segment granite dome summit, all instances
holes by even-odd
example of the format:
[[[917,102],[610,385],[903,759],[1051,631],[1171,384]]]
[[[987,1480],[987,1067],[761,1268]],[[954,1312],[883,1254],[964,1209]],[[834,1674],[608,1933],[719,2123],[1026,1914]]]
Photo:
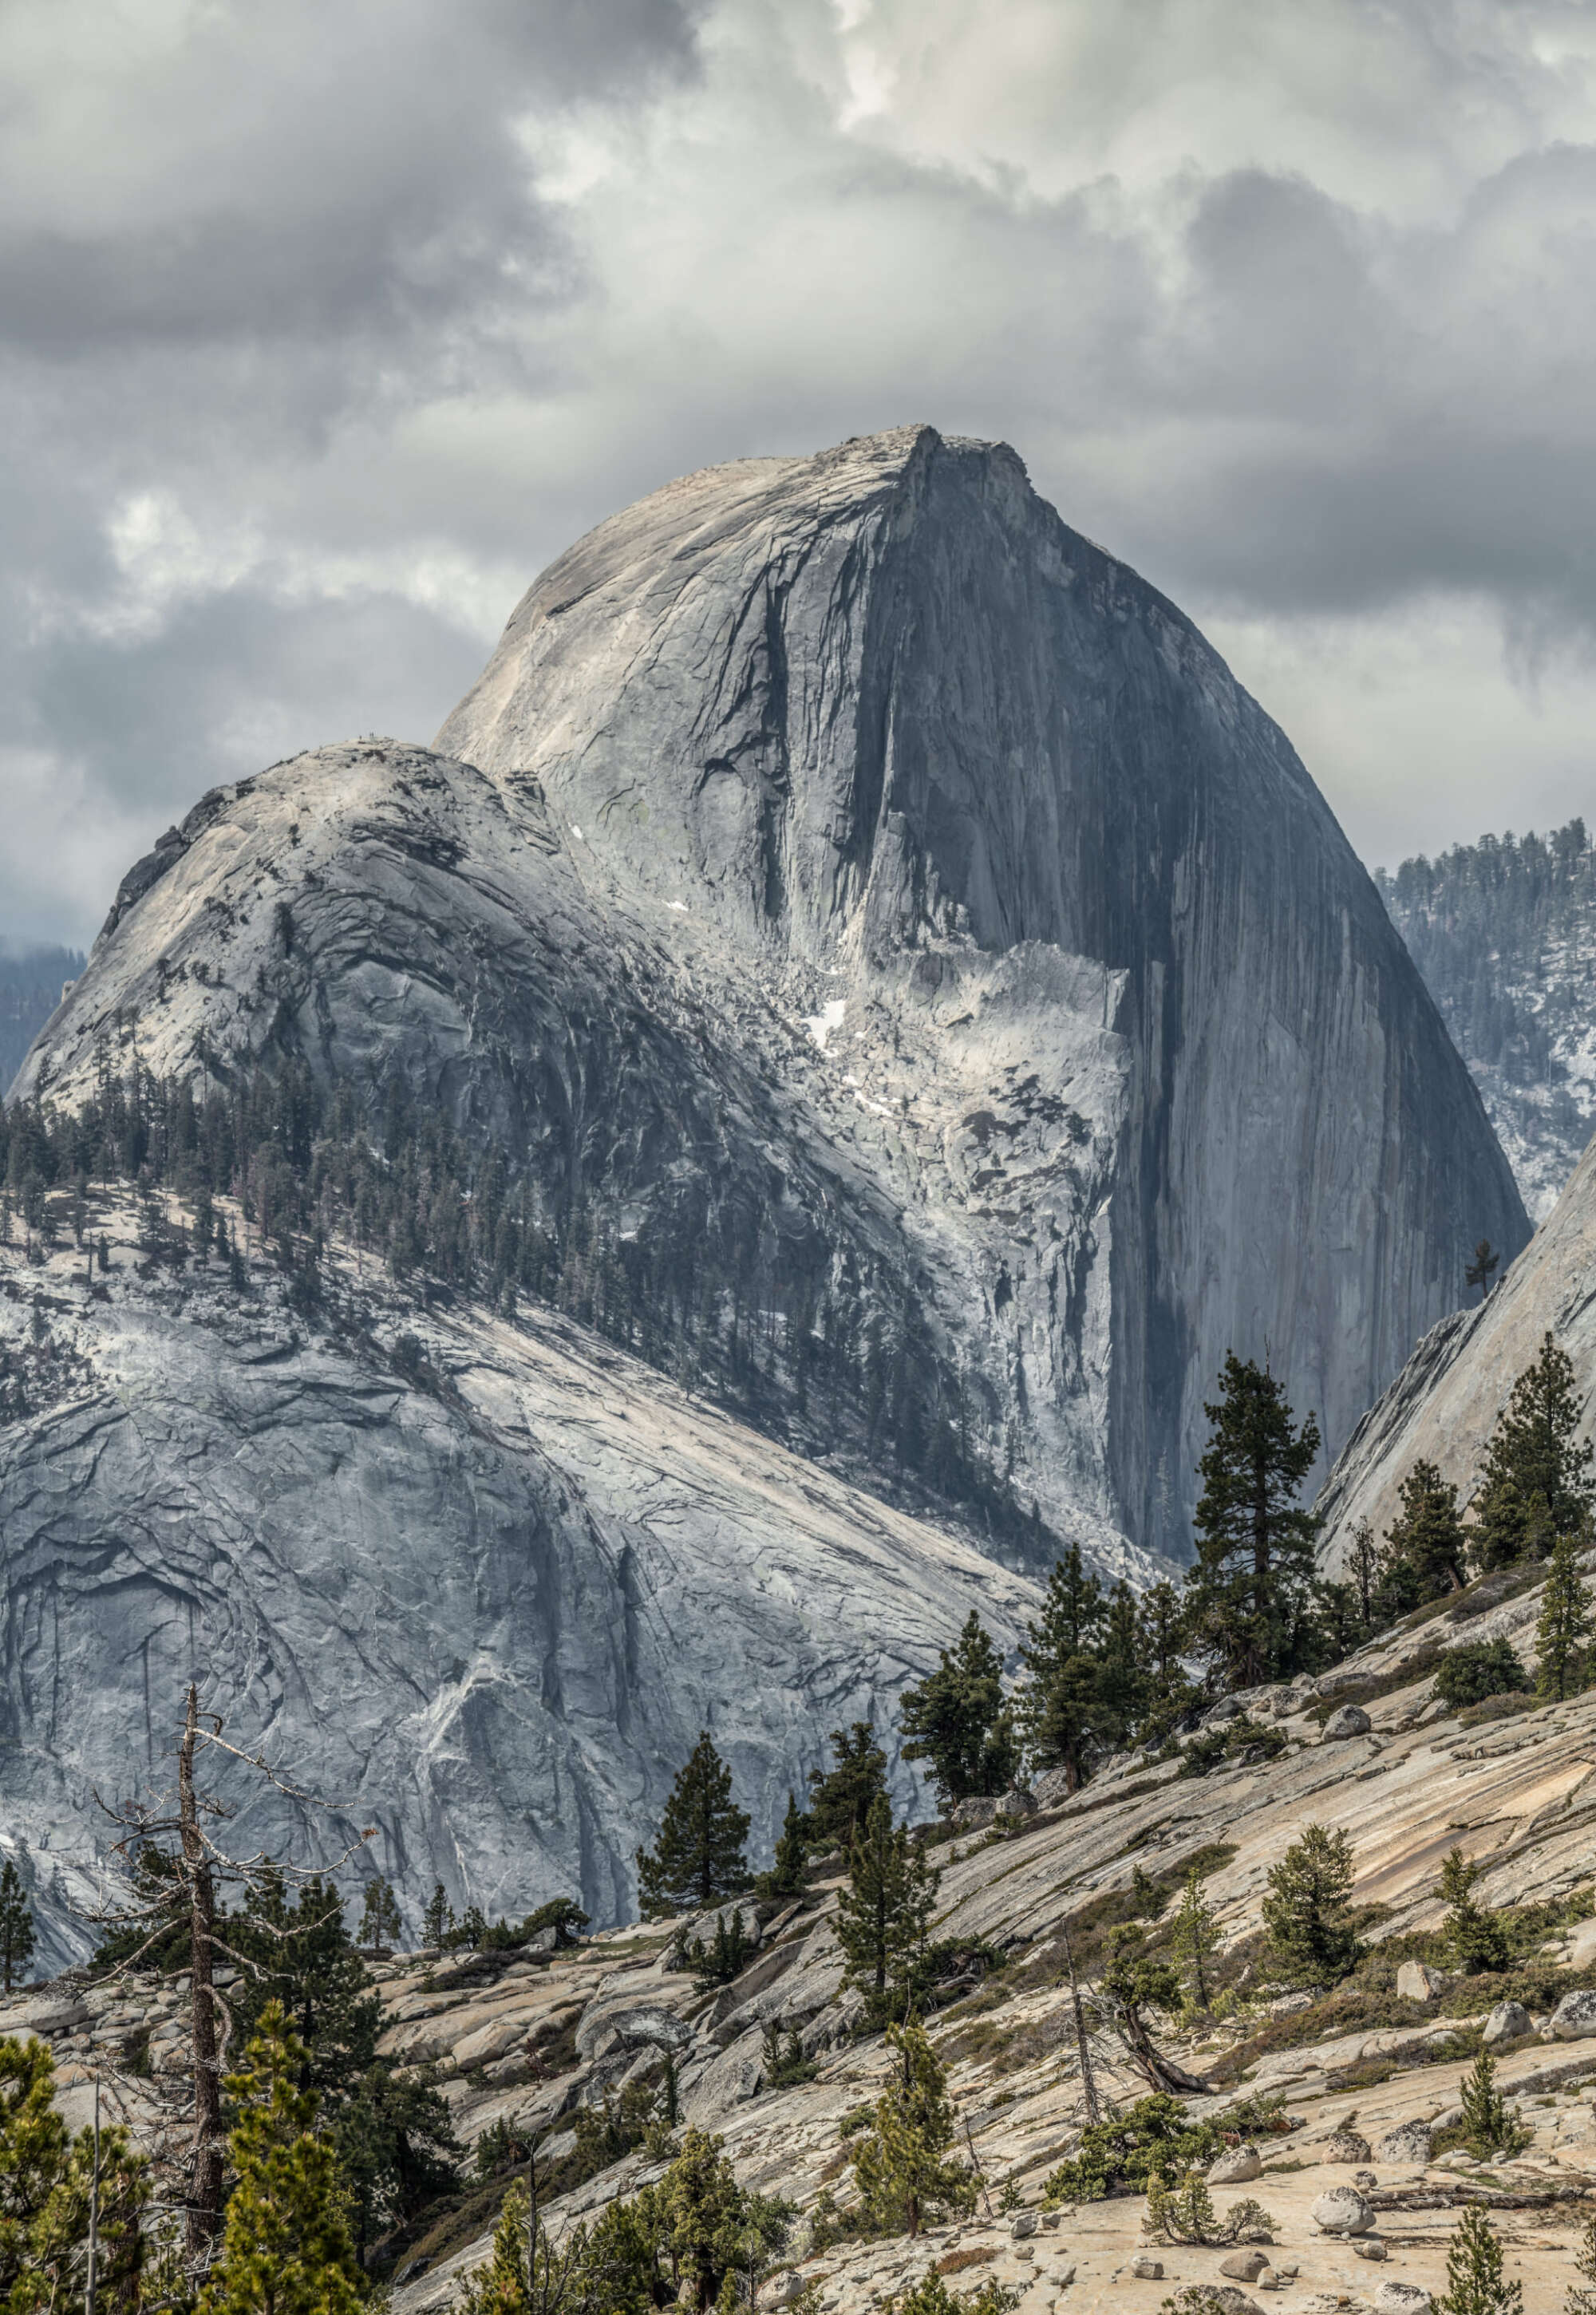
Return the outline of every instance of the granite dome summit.
[[[730,1269],[762,1243],[813,1278],[853,1251],[891,1293],[924,1299],[929,1354],[962,1390],[975,1450],[1054,1524],[1180,1549],[1206,1395],[1226,1348],[1271,1356],[1298,1404],[1317,1408],[1331,1455],[1426,1328],[1462,1299],[1465,1252],[1483,1232],[1511,1255],[1529,1228],[1478,1098],[1369,881],[1286,739],[1175,607],[1057,518],[1011,450],[914,427],[802,458],[747,460],[684,478],[612,519],[556,561],[526,595],[480,683],[442,726],[432,760],[367,747],[322,751],[212,795],[129,877],[85,974],[23,1069],[18,1087],[81,1086],[113,1016],[135,1012],[155,1067],[275,1047],[377,1086],[390,1069],[536,1167],[553,1210],[583,1196],[634,1228],[718,1232]]]
[[[1268,1356],[1334,1454],[1424,1331],[1461,1301],[1467,1253],[1483,1233],[1512,1255],[1529,1227],[1476,1093],[1370,881],[1288,741],[1181,613],[1038,498],[1014,451],[913,427],[800,458],[748,460],[683,478],[602,525],[543,573],[431,750],[379,740],[318,749],[210,794],[126,877],[84,974],[33,1047],[15,1090],[70,1102],[134,1051],[153,1072],[226,1079],[250,1057],[341,1080],[379,1112],[398,1087],[529,1178],[551,1229],[646,1253],[669,1309],[742,1348],[738,1370],[709,1355],[696,1387],[794,1452],[1023,1567],[1073,1535],[1107,1569],[1142,1578],[1184,1545],[1206,1397],[1226,1350]],[[13,1630],[60,1661],[85,1605],[38,1606],[51,1560],[84,1543],[93,1475],[78,1463],[40,1520],[5,1527]],[[610,1909],[659,1777],[590,1758],[582,1887]],[[246,1394],[171,1418],[188,1522],[226,1464],[230,1521],[250,1525],[232,1436]],[[571,1677],[528,1680],[510,1613],[483,1639],[483,1659],[548,1725],[549,1792],[571,1770]],[[560,1430],[560,1484],[537,1482],[574,1597],[600,1544],[575,1511],[588,1443],[578,1421]],[[253,1605],[261,1628],[296,1632],[294,1694],[338,1693],[358,1633],[316,1654],[278,1589]],[[340,1367],[341,1417],[314,1391],[319,1455],[359,1405],[363,1455],[400,1415]],[[419,1886],[448,1846],[434,1802],[403,1805],[399,1873]],[[403,1454],[457,1473],[473,1416],[405,1427]],[[93,1533],[148,1517],[163,1473],[132,1462]],[[401,1508],[384,1548],[413,1574],[454,1544]],[[17,1445],[36,1475],[69,1453],[59,1414],[30,1419]],[[775,1795],[792,1733],[772,1701],[758,1781]],[[705,1568],[715,1557],[689,1486],[672,1512]],[[176,1577],[192,1638],[218,1613],[198,1578]],[[715,1647],[712,1599],[682,1628],[686,1663]],[[759,1680],[777,1697],[791,1651],[776,1623]],[[163,1326],[138,1317],[139,1373],[157,1379]],[[622,1682],[634,1730],[648,1723],[652,1672]],[[348,1501],[310,1493],[302,1518],[349,1521]],[[469,1761],[481,1719],[462,1705],[450,1738]],[[659,1365],[676,1358],[662,1321],[640,1346]],[[728,1560],[741,1611],[762,1579]],[[298,1538],[297,1584],[318,1557],[313,1531]],[[122,1702],[142,1725],[142,1667]]]

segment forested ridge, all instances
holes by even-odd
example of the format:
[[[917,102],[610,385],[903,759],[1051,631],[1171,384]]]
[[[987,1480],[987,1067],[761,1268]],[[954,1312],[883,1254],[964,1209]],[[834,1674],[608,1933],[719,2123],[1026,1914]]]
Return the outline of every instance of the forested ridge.
[[[1581,818],[1545,836],[1504,834],[1404,861],[1395,873],[1375,872],[1381,895],[1476,1079],[1533,1216],[1543,1217],[1590,1136],[1596,1103],[1596,853]]]
[[[909,1501],[948,1503],[980,1527],[1003,1555],[1047,1565],[1057,1540],[973,1446],[964,1397],[929,1340],[916,1301],[855,1250],[715,1219],[692,1198],[633,1223],[600,1197],[551,1202],[542,1183],[497,1143],[464,1138],[440,1112],[418,1104],[397,1075],[370,1100],[346,1079],[325,1084],[297,1058],[237,1068],[225,1083],[157,1077],[136,1057],[114,1060],[107,1049],[93,1095],[76,1107],[20,1100],[0,1114],[4,1221],[49,1243],[67,1228],[83,1237],[91,1184],[137,1184],[145,1193],[144,1247],[152,1264],[179,1266],[213,1253],[230,1261],[235,1287],[248,1291],[247,1254],[264,1252],[288,1276],[297,1308],[352,1326],[324,1258],[334,1237],[410,1284],[420,1299],[469,1295],[513,1317],[519,1297],[555,1308],[803,1452],[856,1458]],[[219,1199],[235,1200],[246,1240],[229,1239]],[[168,1193],[187,1211],[170,1216]]]
[[[85,961],[81,952],[58,946],[43,946],[0,955],[0,1098],[7,1088],[38,1033],[60,1001],[64,985],[76,979],[83,971]]]

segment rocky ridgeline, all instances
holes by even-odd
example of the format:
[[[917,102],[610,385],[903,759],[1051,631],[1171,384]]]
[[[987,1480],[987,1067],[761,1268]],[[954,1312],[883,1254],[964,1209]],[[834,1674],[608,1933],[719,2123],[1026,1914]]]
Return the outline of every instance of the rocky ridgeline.
[[[1083,2113],[1060,1930],[1070,1920],[1077,1948],[1127,1895],[1135,1867],[1171,1887],[1195,1858],[1232,1956],[1256,1935],[1268,1870],[1310,1822],[1346,1829],[1376,1941],[1438,1926],[1437,1868],[1454,1843],[1484,1866],[1476,1895],[1492,1908],[1565,1899],[1592,1880],[1596,1848],[1596,1698],[1466,1721],[1440,1708],[1428,1672],[1403,1672],[1437,1645],[1507,1634],[1523,1654],[1538,1606],[1532,1592],[1383,1639],[1324,1679],[1229,1699],[1208,1716],[1210,1731],[1244,1714],[1287,1740],[1278,1758],[1183,1777],[1181,1760],[1122,1759],[1073,1797],[1053,1781],[974,1809],[933,1852],[943,1871],[936,1934],[997,1947],[1006,1965],[933,2023],[983,2193],[974,2218],[910,2240],[814,2242],[804,2222],[767,2300],[778,2304],[812,2284],[820,2309],[858,2315],[937,2263],[960,2289],[992,2278],[1023,2290],[1024,2315],[1094,2304],[1104,2289],[1132,2315],[1150,2315],[1173,2286],[1201,2281],[1243,2295],[1225,2304],[1240,2315],[1277,2289],[1291,2315],[1425,2315],[1458,2209],[1472,2199],[1494,2210],[1532,2315],[1559,2307],[1574,2242],[1596,2190],[1596,1920],[1549,1931],[1535,1962],[1536,2007],[1514,2009],[1448,1970],[1410,1960],[1379,1990],[1243,1999],[1226,2019],[1159,2040],[1208,2089],[1187,2100],[1193,2117],[1223,2117],[1240,2097],[1282,2102],[1272,2132],[1251,2119],[1213,2175],[1219,2209],[1245,2192],[1271,2213],[1268,2243],[1168,2249],[1143,2239],[1139,2197],[1042,2209],[1042,2183],[1075,2144]],[[836,1867],[794,1905],[740,1904],[754,1952],[732,1983],[705,1992],[673,1960],[678,1923],[615,1929],[565,1952],[401,1956],[377,1966],[386,2054],[435,2070],[466,2144],[501,2124],[534,2139],[556,2189],[577,2146],[576,2118],[673,2058],[683,2120],[721,2134],[742,2180],[812,2212],[823,2189],[848,2200],[847,2148],[838,2126],[882,2086],[886,2055],[879,2037],[859,2037],[829,1927]],[[0,2025],[50,2037],[75,2120],[95,2074],[137,2127],[178,2059],[178,1991],[62,1981],[19,1998]],[[1532,2142],[1513,2160],[1482,2163],[1431,2143],[1458,2116],[1461,2077],[1483,2035]],[[463,2242],[460,2213],[411,2247],[394,2296],[395,2315],[446,2309],[459,2275],[486,2253],[488,2209]],[[568,2224],[659,2172],[641,2146],[551,2203],[554,2223]],[[816,2077],[785,2089],[767,2085],[766,2027],[798,2036]],[[1123,2103],[1146,2093],[1112,2036],[1094,2041],[1103,2088]],[[148,2079],[127,2071],[146,2027]]]

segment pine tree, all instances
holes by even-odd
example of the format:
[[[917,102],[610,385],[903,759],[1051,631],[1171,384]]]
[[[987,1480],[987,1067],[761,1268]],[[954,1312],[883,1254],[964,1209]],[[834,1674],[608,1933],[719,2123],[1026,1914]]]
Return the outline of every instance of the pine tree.
[[[750,2270],[756,2284],[772,2250],[786,2240],[790,2207],[776,2200],[749,2194],[739,2186],[721,2139],[690,2128],[684,2134],[680,2151],[660,2184],[660,2197],[673,2272],[680,2276],[684,2302],[703,2315],[721,2302],[729,2280]]]
[[[306,1878],[290,1904],[279,1874],[268,1870],[249,1892],[244,1908],[229,1928],[228,1940],[252,1965],[235,1999],[236,2025],[245,2036],[260,2029],[268,2006],[276,2002],[291,2022],[305,2057],[301,2087],[310,2088],[335,2114],[374,2064],[382,2016],[369,1973],[349,1936],[338,1892],[318,1875]]]
[[[1502,1637],[1493,1641],[1463,1644],[1445,1650],[1434,1677],[1435,1695],[1451,1709],[1461,1709],[1495,1696],[1527,1691],[1531,1684],[1526,1671],[1508,1639]]]
[[[1315,1544],[1319,1522],[1295,1502],[1320,1450],[1320,1432],[1311,1413],[1299,1431],[1281,1388],[1268,1371],[1229,1353],[1222,1370],[1220,1398],[1204,1408],[1213,1430],[1199,1468],[1205,1486],[1195,1513],[1196,1563],[1188,1572],[1190,1637],[1224,1689],[1249,1688],[1290,1672],[1301,1645],[1315,1570]]]
[[[1034,1770],[1064,1770],[1068,1791],[1074,1792],[1086,1781],[1107,1750],[1113,1715],[1104,1694],[1103,1668],[1097,1656],[1082,1653],[1048,1670],[1045,1679],[1022,1688],[1018,1699],[1028,1758]]]
[[[262,2013],[241,2071],[228,2078],[226,2088],[240,2110],[227,2142],[237,2183],[227,2204],[222,2249],[200,2295],[198,2315],[358,2315],[363,2296],[331,2143],[314,2131],[319,2102],[315,2091],[299,2086],[308,2053],[291,2032],[281,2005],[272,2003]]]
[[[1541,1495],[1550,1536],[1580,1533],[1586,1515],[1596,1508],[1596,1484],[1591,1473],[1596,1448],[1576,1437],[1581,1419],[1572,1363],[1547,1332],[1536,1362],[1518,1378],[1488,1445],[1480,1488],[1478,1518],[1474,1538],[1476,1557],[1483,1569],[1508,1565],[1530,1556],[1537,1524],[1531,1512],[1535,1496]]]
[[[1123,1579],[1115,1587],[1106,1613],[1101,1652],[1101,1692],[1107,1740],[1116,1750],[1126,1746],[1140,1718],[1148,1693],[1148,1681],[1141,1654],[1139,1625],[1135,1597]]]
[[[1011,1784],[1020,1763],[1011,1713],[1003,1697],[1001,1659],[974,1610],[971,1611],[953,1651],[941,1650],[938,1668],[919,1686],[904,1690],[899,1720],[902,1733],[911,1740],[902,1747],[905,1760],[928,1761],[944,1813],[966,1798],[1000,1794]]]
[[[759,1878],[760,1892],[773,1897],[798,1896],[805,1885],[805,1869],[809,1849],[809,1821],[798,1808],[794,1794],[790,1790],[783,1827],[776,1843],[771,1871]]]
[[[1443,1479],[1436,1465],[1420,1459],[1414,1464],[1399,1487],[1400,1514],[1387,1535],[1380,1589],[1389,1596],[1388,1612],[1396,1614],[1463,1586],[1466,1580],[1467,1540],[1459,1513],[1457,1487]]]
[[[380,1876],[367,1883],[364,1899],[359,1943],[378,1956],[395,1947],[403,1932],[403,1923],[396,1899],[390,1884]]]
[[[731,1772],[720,1757],[707,1732],[702,1732],[696,1748],[678,1775],[668,1799],[653,1851],[636,1851],[641,1906],[646,1919],[696,1908],[705,1911],[749,1886],[743,1854],[750,1819],[732,1803]]]
[[[47,2043],[0,2038],[0,2308],[28,2315],[72,2305],[80,2290],[89,2230],[93,2156],[93,2133],[81,2131],[75,2140],[54,2107],[54,2060]],[[129,2147],[123,2129],[102,2130],[99,2152],[98,2272],[102,2306],[120,2311],[135,2308],[148,2264],[142,2224],[151,2194],[147,2165]]]
[[[454,2304],[455,2315],[544,2315],[536,2281],[546,2281],[550,2264],[549,2247],[541,2227],[537,2228],[534,2251],[534,2275],[529,2279],[528,2248],[529,2200],[526,2187],[518,2181],[511,2186],[503,2200],[488,2260],[465,2278]]]
[[[1360,1622],[1366,1632],[1373,1630],[1376,1618],[1375,1593],[1379,1574],[1381,1557],[1370,1522],[1366,1519],[1356,1521],[1347,1548],[1345,1569],[1357,1600]]]
[[[1535,1690],[1543,1699],[1560,1701],[1589,1686],[1591,1678],[1590,1643],[1592,1627],[1591,1593],[1581,1572],[1582,1555],[1590,1544],[1591,1526],[1587,1518],[1578,1532],[1559,1536],[1553,1547],[1537,1630],[1538,1663]]]
[[[1101,1991],[1132,2062],[1146,2076],[1156,2094],[1173,2086],[1156,2045],[1148,2019],[1149,2010],[1175,2016],[1182,2007],[1182,1990],[1176,1970],[1160,1952],[1147,1949],[1141,1930],[1129,1924],[1120,1926],[1111,1935],[1108,1956],[1101,1978]]]
[[[1499,1264],[1501,1255],[1492,1247],[1488,1238],[1483,1237],[1476,1245],[1472,1261],[1466,1267],[1465,1274],[1466,1285],[1470,1288],[1480,1288],[1482,1305],[1488,1296],[1493,1274]]]
[[[1263,1901],[1263,1918],[1281,1975],[1299,1985],[1334,1983],[1353,1967],[1361,1949],[1349,1919],[1352,1875],[1351,1842],[1345,1832],[1310,1824],[1268,1875],[1270,1894]]]
[[[1210,2007],[1212,1992],[1212,1963],[1222,1941],[1217,1915],[1208,1906],[1203,1896],[1201,1874],[1194,1867],[1188,1872],[1178,1907],[1171,1922],[1171,1946],[1186,1972],[1189,2000],[1204,2014]]]
[[[1076,1655],[1092,1652],[1100,1639],[1105,1610],[1101,1584],[1086,1572],[1078,1545],[1072,1543],[1064,1557],[1054,1563],[1037,1623],[1027,1625],[1022,1656],[1031,1680],[1045,1681],[1049,1672]]]
[[[941,1879],[906,1828],[893,1828],[890,1805],[884,1795],[877,1796],[865,1826],[849,1850],[849,1885],[839,1894],[833,1928],[845,1961],[844,1982],[863,1990],[877,2024],[916,2008],[925,1991],[928,1925]]]
[[[1530,2132],[1519,2122],[1495,2087],[1494,2065],[1487,2049],[1480,2049],[1469,2074],[1460,2081],[1459,2091],[1462,2111],[1460,2126],[1469,2150],[1481,2158],[1494,2153],[1510,2154],[1521,2151],[1530,2142]]]
[[[571,1898],[563,1896],[548,1901],[524,1919],[519,1929],[522,1940],[529,1940],[545,1931],[553,1931],[554,1950],[568,1950],[579,1943],[581,1931],[589,1926],[590,1916]]]
[[[870,1722],[857,1721],[848,1729],[834,1729],[829,1738],[834,1758],[829,1768],[810,1773],[811,1796],[808,1814],[808,1840],[817,1851],[840,1847],[846,1849],[867,1819],[875,1798],[886,1791],[886,1758]]]
[[[410,2221],[429,2203],[457,2187],[462,2154],[443,2096],[425,2073],[400,2072],[381,2060],[340,2100],[331,2128],[341,2179],[356,2235],[357,2266],[363,2269],[367,2248],[384,2223]]]
[[[1147,2215],[1143,2222],[1143,2232],[1153,2240],[1174,2245],[1209,2245],[1222,2239],[1222,2227],[1201,2171],[1192,2169],[1177,2183],[1157,2169],[1148,2173]]]
[[[430,1949],[442,1948],[455,1926],[455,1917],[442,1881],[438,1881],[422,1916],[422,1941],[424,1947]]]
[[[1442,1928],[1459,1968],[1467,1974],[1505,1967],[1508,1957],[1507,1938],[1500,1922],[1476,1903],[1472,1893],[1484,1867],[1466,1860],[1460,1847],[1455,1845],[1443,1860],[1440,1874],[1439,1894],[1449,1908]]]
[[[963,2215],[974,2208],[976,2184],[972,2172],[944,2159],[954,2140],[954,2118],[944,2071],[920,2027],[908,2024],[887,2027],[887,2044],[897,2062],[886,2089],[875,2104],[872,2126],[856,2142],[852,2163],[861,2199],[873,2222],[882,2230],[918,2235],[924,2221],[943,2206]]]
[[[31,1910],[24,1887],[13,1864],[8,1858],[0,1870],[0,1974],[4,1980],[4,1991],[8,1996],[34,1953],[35,1937]]]
[[[1162,1699],[1175,1687],[1185,1685],[1179,1660],[1184,1610],[1174,1585],[1163,1579],[1142,1594],[1139,1616],[1139,1641],[1141,1661],[1148,1674],[1157,1683]]]

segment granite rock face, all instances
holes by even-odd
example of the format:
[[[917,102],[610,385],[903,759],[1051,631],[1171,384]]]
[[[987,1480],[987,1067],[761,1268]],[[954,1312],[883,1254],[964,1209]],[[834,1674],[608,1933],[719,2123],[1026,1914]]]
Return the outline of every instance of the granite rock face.
[[[1431,1459],[1457,1487],[1465,1511],[1476,1491],[1485,1448],[1519,1375],[1532,1364],[1548,1331],[1572,1362],[1586,1432],[1596,1404],[1596,1150],[1585,1151],[1550,1214],[1485,1301],[1452,1314],[1427,1335],[1396,1379],[1370,1408],[1339,1458],[1318,1506],[1326,1521],[1322,1553],[1329,1566],[1339,1565],[1355,1524],[1367,1518],[1382,1535],[1396,1517],[1400,1486],[1416,1459]]]
[[[652,1837],[673,1776],[705,1727],[731,1766],[758,1862],[833,1726],[877,1715],[900,1807],[918,1795],[890,1725],[901,1686],[924,1673],[973,1607],[1010,1650],[1037,1592],[947,1531],[911,1520],[750,1432],[561,1319],[528,1311],[515,1324],[465,1307],[422,1317],[379,1282],[342,1278],[363,1322],[339,1334],[296,1317],[264,1264],[242,1298],[217,1263],[141,1279],[132,1202],[100,1213],[113,1265],[92,1297],[69,1243],[40,1266],[0,1245],[0,1352],[15,1353],[41,1315],[57,1400],[7,1429],[0,1488],[4,1646],[0,1847],[18,1858],[40,1919],[44,1967],[88,1951],[108,1829],[95,1805],[148,1796],[169,1782],[175,1726],[191,1675],[245,1749],[259,1748],[330,1808],[303,1810],[251,1772],[213,1760],[208,1778],[239,1813],[226,1836],[236,1852],[332,1859],[368,1825],[377,1829],[353,1869],[392,1877],[412,1929],[438,1878],[456,1905],[517,1918],[553,1894],[572,1894],[601,1923],[634,1912],[634,1849]],[[421,1332],[431,1387],[407,1381],[386,1354],[401,1328]]]
[[[318,751],[209,796],[128,876],[86,971],[40,1040],[18,1085],[71,1095],[135,1016],[140,1054],[156,1069],[218,1068],[239,1051],[295,1055],[380,1095],[394,1077],[531,1169],[554,1220],[583,1204],[661,1246],[689,1248],[757,1302],[773,1274],[803,1295],[856,1280],[866,1328],[917,1313],[917,1352],[975,1468],[1114,1573],[1151,1574],[1148,1551],[1184,1552],[1206,1397],[1227,1349],[1270,1358],[1299,1408],[1316,1407],[1333,1453],[1423,1334],[1461,1299],[1463,1263],[1481,1229],[1512,1253],[1527,1223],[1476,1093],[1378,897],[1290,746],[1180,612],[1039,499],[1013,451],[916,427],[811,457],[748,461],[684,478],[603,525],[548,569],[519,607],[484,676],[426,751],[380,743]],[[841,1410],[822,1436],[812,1407],[786,1434],[885,1486],[864,1429]]]

